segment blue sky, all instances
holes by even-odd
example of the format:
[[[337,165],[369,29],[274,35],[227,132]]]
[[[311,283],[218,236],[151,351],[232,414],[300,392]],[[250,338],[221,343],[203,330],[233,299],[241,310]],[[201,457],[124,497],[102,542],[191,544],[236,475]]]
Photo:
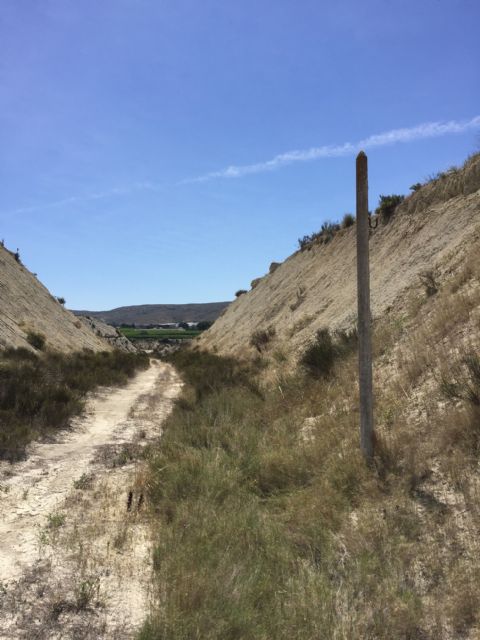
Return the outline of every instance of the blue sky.
[[[359,142],[366,141],[370,167],[370,202],[373,209],[380,193],[407,193],[411,184],[463,160],[480,147],[480,3],[476,0],[315,0],[202,0],[0,0],[0,235],[10,249],[19,247],[23,261],[57,295],[66,297],[69,308],[105,309],[128,304],[202,302],[231,299],[235,291],[267,271],[270,261],[283,259],[296,249],[297,238],[354,209],[354,158]]]

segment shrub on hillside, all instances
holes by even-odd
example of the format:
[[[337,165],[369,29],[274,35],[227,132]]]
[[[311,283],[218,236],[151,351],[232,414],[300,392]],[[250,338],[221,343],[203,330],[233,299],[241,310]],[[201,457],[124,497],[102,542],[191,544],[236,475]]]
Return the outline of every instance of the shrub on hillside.
[[[46,339],[44,335],[40,333],[33,331],[29,331],[26,338],[27,342],[36,349],[41,351],[45,348]]]
[[[420,273],[419,276],[420,281],[424,288],[426,296],[430,297],[438,292],[439,286],[437,281],[435,272],[432,270],[427,270]]]
[[[301,364],[312,376],[317,378],[326,377],[330,374],[335,361],[336,351],[331,334],[328,328],[319,329],[314,340],[306,349],[301,358]]]
[[[446,447],[462,450],[475,467],[478,465],[478,459],[480,455],[480,356],[475,351],[469,351],[457,361],[449,364],[448,372],[442,376],[440,387],[444,396],[450,400],[463,402],[464,406],[462,410],[457,412],[446,422],[443,437]]]
[[[258,330],[253,333],[250,339],[250,345],[256,348],[258,352],[262,352],[266,346],[271,340],[275,335],[275,331],[274,327],[269,327],[265,330]]]
[[[310,248],[313,244],[317,243],[321,244],[322,243],[327,244],[334,236],[340,228],[340,224],[328,221],[327,221],[322,224],[320,231],[304,236],[298,239],[299,249],[303,251]]]
[[[304,235],[302,238],[298,238],[298,242],[299,248],[302,251],[310,247],[318,236],[318,233],[313,233],[309,235]]]
[[[352,351],[356,349],[358,345],[358,332],[356,326],[348,330],[337,330],[334,334],[335,339],[337,347],[337,351],[339,355],[344,356],[348,355]]]
[[[358,338],[356,329],[349,331],[339,331],[332,334],[328,328],[323,328],[317,331],[315,339],[307,348],[301,357],[300,362],[304,369],[312,376],[316,378],[324,378],[330,375],[337,359],[348,355],[357,345]]]
[[[328,221],[327,221],[322,224],[320,232],[320,237],[324,244],[327,244],[335,235],[340,228],[340,224]]]
[[[235,291],[235,297],[237,298],[247,293],[247,290],[242,289]]]
[[[379,204],[375,212],[380,217],[381,221],[385,224],[389,222],[399,204],[404,201],[404,195],[399,195],[393,194],[388,196],[380,195]]]
[[[472,351],[463,356],[460,361],[451,367],[451,373],[449,377],[443,377],[441,385],[441,389],[444,395],[449,399],[462,400],[467,401],[473,405],[480,407],[480,356],[476,353]]]
[[[355,221],[355,218],[353,214],[349,213],[345,213],[342,220],[341,227],[343,229],[348,228],[354,225]]]

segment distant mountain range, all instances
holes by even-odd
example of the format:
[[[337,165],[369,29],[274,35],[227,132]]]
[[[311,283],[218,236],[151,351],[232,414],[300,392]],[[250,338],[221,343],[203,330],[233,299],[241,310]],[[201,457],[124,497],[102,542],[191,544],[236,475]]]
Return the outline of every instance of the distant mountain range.
[[[202,303],[182,304],[158,304],[138,305],[121,307],[105,311],[71,310],[76,316],[88,316],[99,319],[111,325],[132,324],[139,325],[171,323],[208,321],[213,322],[230,303],[230,301],[225,302]]]

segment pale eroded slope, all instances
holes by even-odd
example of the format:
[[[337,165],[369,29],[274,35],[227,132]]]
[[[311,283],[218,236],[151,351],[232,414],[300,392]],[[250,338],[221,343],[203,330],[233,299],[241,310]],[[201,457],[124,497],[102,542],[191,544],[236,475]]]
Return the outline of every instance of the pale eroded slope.
[[[71,351],[87,348],[94,350],[110,350],[111,346],[60,304],[27,268],[15,260],[14,256],[0,245],[0,348],[11,347],[29,347],[26,337],[30,330],[45,335],[47,347],[63,351]]]
[[[339,232],[329,244],[317,244],[302,252],[296,252],[271,273],[262,278],[252,290],[240,296],[199,340],[200,347],[215,349],[218,353],[244,355],[252,351],[249,341],[254,332],[272,326],[276,330],[275,342],[292,354],[297,353],[312,337],[317,329],[326,326],[332,328],[345,327],[353,323],[356,313],[356,255],[355,226]],[[467,161],[463,169],[453,172],[426,185],[405,200],[389,223],[385,225],[380,224],[372,233],[370,242],[371,264],[372,312],[375,317],[382,315],[392,305],[401,305],[406,291],[419,284],[419,272],[434,268],[440,273],[445,272],[474,243],[478,243],[478,229],[480,221],[480,154]]]

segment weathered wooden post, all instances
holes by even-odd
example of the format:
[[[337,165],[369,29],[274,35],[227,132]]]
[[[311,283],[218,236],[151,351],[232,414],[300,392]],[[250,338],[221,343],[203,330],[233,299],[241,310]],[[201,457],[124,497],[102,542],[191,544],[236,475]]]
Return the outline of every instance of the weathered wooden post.
[[[368,164],[366,154],[361,150],[356,159],[356,217],[357,239],[357,283],[358,317],[359,365],[360,415],[360,441],[362,453],[369,464],[373,458],[373,396],[372,373],[372,349],[371,326],[370,294],[369,253],[369,224],[368,201]]]

